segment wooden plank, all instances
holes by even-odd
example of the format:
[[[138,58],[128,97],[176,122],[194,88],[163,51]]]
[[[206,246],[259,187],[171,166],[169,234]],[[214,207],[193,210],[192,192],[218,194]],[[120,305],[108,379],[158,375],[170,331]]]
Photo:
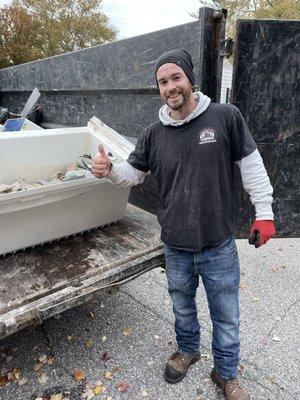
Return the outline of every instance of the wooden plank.
[[[94,295],[97,291],[110,284],[125,279],[129,279],[136,274],[163,264],[163,258],[162,245],[160,239],[160,229],[155,216],[129,204],[125,217],[116,224],[88,233],[22,252],[0,259],[1,278],[0,289],[0,337],[4,337],[24,327],[37,323],[50,316],[86,301]]]

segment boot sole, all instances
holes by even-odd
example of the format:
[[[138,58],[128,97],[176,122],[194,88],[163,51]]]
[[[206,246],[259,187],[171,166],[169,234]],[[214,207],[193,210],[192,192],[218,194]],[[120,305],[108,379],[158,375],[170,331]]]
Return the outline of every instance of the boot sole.
[[[169,383],[172,384],[178,383],[179,382],[187,375],[188,371],[188,368],[187,371],[177,379],[172,380],[174,379],[167,378],[166,374],[164,372],[164,380]],[[193,365],[194,364],[200,360],[201,356],[199,355],[196,359],[191,362],[189,366]]]

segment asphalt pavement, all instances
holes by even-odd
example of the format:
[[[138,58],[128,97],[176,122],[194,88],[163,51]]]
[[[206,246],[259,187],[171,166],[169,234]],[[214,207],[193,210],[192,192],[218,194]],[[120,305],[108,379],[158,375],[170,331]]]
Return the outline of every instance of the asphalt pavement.
[[[176,347],[173,325],[173,313],[168,293],[165,272],[161,269],[155,269],[124,285],[115,293],[102,292],[92,301],[48,320],[38,327],[24,330],[5,339],[0,342],[1,367],[0,400],[63,400],[99,399],[114,400],[219,400],[223,398],[209,378],[212,365],[211,344],[211,326],[203,287],[199,287],[197,300],[202,332],[201,361],[191,367],[187,377],[176,385],[167,384],[162,377],[165,362]],[[274,239],[260,249],[255,249],[244,240],[237,240],[241,265],[240,301],[241,305],[241,338],[240,381],[250,394],[252,400],[296,400],[300,399],[299,354],[299,277],[300,239]]]

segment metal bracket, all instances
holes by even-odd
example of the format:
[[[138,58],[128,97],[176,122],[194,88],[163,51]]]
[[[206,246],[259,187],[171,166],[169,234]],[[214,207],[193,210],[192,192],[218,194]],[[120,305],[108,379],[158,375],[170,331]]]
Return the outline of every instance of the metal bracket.
[[[220,56],[229,58],[233,53],[234,51],[234,46],[235,42],[233,38],[229,37],[225,39],[223,39],[221,40],[220,45]]]
[[[213,19],[216,20],[222,20],[220,19],[226,20],[227,18],[228,13],[227,9],[221,8],[223,9],[217,10],[216,9],[213,13]]]

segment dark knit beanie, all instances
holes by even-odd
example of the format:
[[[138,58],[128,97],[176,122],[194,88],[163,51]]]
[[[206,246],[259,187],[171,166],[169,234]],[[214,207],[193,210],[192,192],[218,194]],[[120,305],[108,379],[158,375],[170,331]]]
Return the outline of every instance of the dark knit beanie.
[[[160,66],[167,63],[174,63],[178,65],[185,73],[189,79],[193,87],[194,86],[195,80],[195,79],[193,71],[193,64],[191,56],[186,50],[180,49],[175,49],[177,50],[172,50],[162,54],[157,60],[155,66],[155,76],[156,78],[157,71]]]

